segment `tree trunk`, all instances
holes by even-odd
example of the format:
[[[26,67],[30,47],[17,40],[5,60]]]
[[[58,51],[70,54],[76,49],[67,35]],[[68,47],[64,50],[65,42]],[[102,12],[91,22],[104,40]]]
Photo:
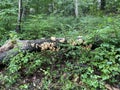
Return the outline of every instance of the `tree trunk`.
[[[82,37],[78,37],[75,41],[69,42],[69,40],[67,40],[64,38],[59,38],[51,37],[50,39],[46,39],[34,40],[18,40],[14,41],[10,40],[5,43],[1,48],[0,46],[0,62],[4,60],[8,60],[12,57],[16,55],[20,52],[24,52],[28,51],[32,52],[30,51],[43,51],[45,50],[58,51],[62,48],[66,48],[60,45],[63,44],[69,44],[74,46],[77,45],[83,45],[87,48],[91,48],[92,47],[91,45],[87,46],[81,38]]]
[[[48,10],[49,14],[54,13],[54,7],[55,9],[54,2],[53,0],[52,0],[50,4],[47,5],[49,5]]]
[[[22,0],[19,0],[18,3],[18,10],[19,8],[18,13],[18,18],[17,22],[16,31],[18,34],[21,30],[21,24],[22,12]]]
[[[104,10],[105,10],[106,2],[106,0],[101,0],[101,8],[99,9]]]
[[[101,10],[105,10],[106,0],[97,0],[98,4],[98,9]]]
[[[24,7],[22,10],[22,14],[21,18],[25,19],[26,17],[27,11],[27,7]]]
[[[78,17],[78,12],[79,14],[78,9],[78,0],[76,0],[74,1],[75,5],[75,15],[77,19]]]

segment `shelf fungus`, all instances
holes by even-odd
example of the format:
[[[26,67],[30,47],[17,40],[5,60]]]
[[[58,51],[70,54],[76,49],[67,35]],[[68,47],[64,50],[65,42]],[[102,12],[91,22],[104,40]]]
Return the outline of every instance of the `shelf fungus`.
[[[36,48],[37,49],[41,49],[43,52],[43,50],[47,50],[56,51],[57,50],[55,46],[55,43],[51,42],[45,42],[41,44],[38,44],[32,43],[31,46]]]
[[[60,43],[64,43],[66,41],[65,38],[60,38],[59,41]]]
[[[56,37],[52,37],[50,38],[52,41],[56,41]]]
[[[35,45],[35,43],[32,43],[31,46],[34,47]]]
[[[64,38],[60,38],[52,37],[49,39],[55,42],[58,42],[63,43],[67,40]]]
[[[82,39],[79,39],[75,40],[70,40],[69,43],[74,46],[83,44],[84,42],[84,40]]]

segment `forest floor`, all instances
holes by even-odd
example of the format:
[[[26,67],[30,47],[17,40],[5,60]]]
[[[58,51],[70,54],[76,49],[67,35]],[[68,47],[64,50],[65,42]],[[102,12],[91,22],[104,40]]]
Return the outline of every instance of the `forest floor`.
[[[108,15],[102,16],[95,16],[87,15],[89,16],[82,17],[78,20],[74,20],[74,18],[72,17],[58,17],[47,17],[46,20],[39,18],[35,17],[34,20],[28,20],[26,25],[22,27],[24,28],[24,32],[20,34],[17,34],[13,32],[10,33],[10,37],[7,32],[3,37],[4,32],[2,32],[1,37],[1,42],[0,44],[2,47],[3,43],[8,39],[5,37],[9,37],[9,38],[14,40],[16,38],[27,40],[39,39],[40,38],[45,37],[47,38],[51,36],[69,38],[72,42],[78,36],[84,36],[83,40],[84,39],[88,41],[86,42],[89,43],[96,45],[94,49],[84,49],[78,46],[75,47],[75,48],[69,45],[63,46],[68,48],[63,49],[59,52],[32,52],[28,52],[25,54],[21,52],[17,55],[14,57],[12,57],[11,61],[4,64],[0,64],[0,90],[120,90],[120,34],[120,19],[119,21],[120,17],[119,15],[107,16]],[[101,43],[96,43],[99,42]]]

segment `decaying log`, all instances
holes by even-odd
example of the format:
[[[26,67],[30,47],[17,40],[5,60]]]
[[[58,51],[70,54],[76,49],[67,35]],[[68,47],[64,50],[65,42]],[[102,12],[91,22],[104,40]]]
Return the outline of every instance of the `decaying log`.
[[[117,88],[112,86],[108,84],[105,84],[106,89],[109,90],[120,90],[120,88]]]
[[[0,54],[6,51],[8,51],[8,50],[13,48],[14,46],[13,47],[13,42],[12,41],[8,41],[1,47],[0,48]]]
[[[36,51],[47,50],[58,51],[60,49],[59,44],[68,44],[68,43],[73,45],[80,44],[84,43],[85,42],[81,39],[80,35],[75,41],[69,42],[64,38],[59,38],[51,37],[50,39],[46,39],[32,40],[16,40],[14,41],[10,40],[7,42],[1,47],[0,48],[0,61],[7,60],[16,55],[20,52],[29,51]],[[91,46],[88,47],[91,48]]]

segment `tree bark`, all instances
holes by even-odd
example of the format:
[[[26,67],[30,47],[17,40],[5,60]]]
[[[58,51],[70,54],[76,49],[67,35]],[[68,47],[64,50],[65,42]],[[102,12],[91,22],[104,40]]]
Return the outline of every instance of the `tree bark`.
[[[78,0],[74,0],[75,6],[75,15],[77,19],[78,17],[78,12],[79,14],[78,9]]]
[[[21,24],[22,12],[22,0],[19,0],[18,3],[18,18],[17,22],[16,31],[18,34],[21,30]]]

